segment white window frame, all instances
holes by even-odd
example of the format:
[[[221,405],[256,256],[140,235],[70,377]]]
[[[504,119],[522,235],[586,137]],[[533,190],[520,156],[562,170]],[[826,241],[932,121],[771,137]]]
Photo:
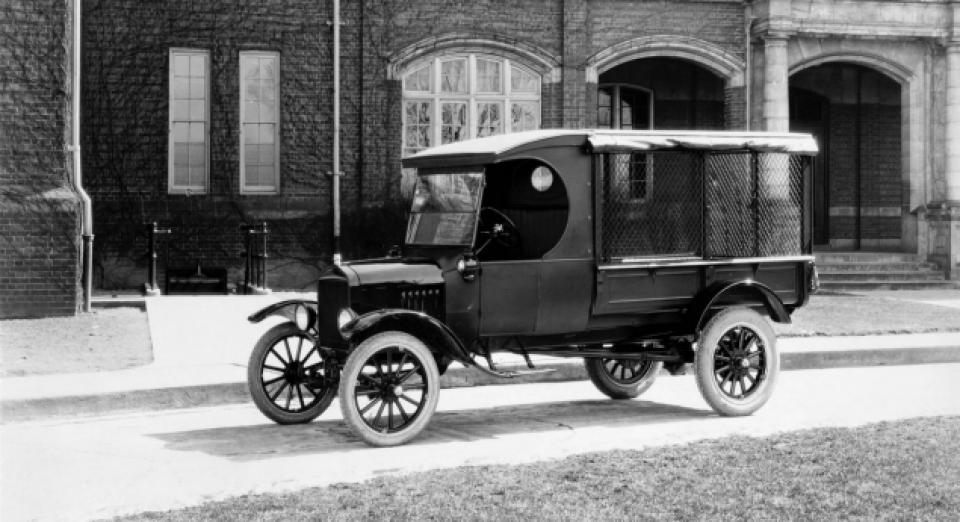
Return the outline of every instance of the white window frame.
[[[280,143],[279,138],[280,122],[280,106],[281,94],[280,89],[281,65],[279,52],[273,51],[240,51],[239,56],[238,67],[239,89],[239,137],[240,193],[248,195],[274,195],[280,193]],[[243,73],[243,61],[244,57],[272,57],[276,60],[275,97],[274,148],[274,183],[271,188],[265,185],[254,187],[247,187],[246,182],[245,140],[244,129],[244,104],[246,100]]]
[[[536,102],[536,128],[540,128],[542,121],[542,75],[526,67],[507,58],[481,53],[453,53],[439,55],[412,63],[401,76],[402,98],[402,112],[401,153],[405,155],[408,148],[406,141],[407,117],[406,105],[408,101],[426,101],[431,103],[431,117],[430,134],[431,146],[441,145],[442,136],[442,104],[448,102],[467,102],[466,139],[477,138],[478,103],[500,103],[502,111],[502,134],[514,132],[512,118],[512,102]],[[468,93],[441,93],[441,62],[454,59],[467,59]],[[477,58],[501,63],[501,94],[477,92]],[[511,77],[513,66],[521,69],[539,79],[538,87],[535,93],[518,92],[513,94]],[[431,66],[430,91],[408,91],[405,87],[407,75],[425,66]]]
[[[189,48],[169,48],[168,57],[168,194],[205,194],[209,189],[210,173],[210,103],[211,63],[209,50]],[[204,143],[205,147],[204,170],[205,176],[202,185],[176,185],[175,180],[174,105],[175,79],[175,59],[178,55],[189,56],[200,56],[204,57],[205,73],[204,114]]]

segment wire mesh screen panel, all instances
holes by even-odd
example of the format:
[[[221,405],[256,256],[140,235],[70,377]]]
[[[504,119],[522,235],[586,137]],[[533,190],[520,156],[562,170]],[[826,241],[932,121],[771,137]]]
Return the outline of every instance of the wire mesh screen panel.
[[[706,227],[707,245],[705,257],[740,257],[794,255],[802,252],[803,206],[803,173],[801,157],[782,153],[760,153],[739,152],[735,153],[713,153],[706,157]]]
[[[758,168],[758,196],[757,200],[758,239],[757,256],[797,255],[802,253],[803,205],[803,164],[800,156],[781,153],[764,153],[757,156]]]
[[[702,186],[703,154],[699,152],[600,153],[595,159],[601,193],[600,202],[601,210],[600,245],[602,258],[606,261],[637,257],[660,256],[700,256],[702,248]]]
[[[705,159],[706,193],[706,235],[707,245],[705,257],[743,257],[752,256],[756,246],[756,226],[753,205],[755,195],[755,156],[747,151],[742,153],[719,153],[709,154]]]

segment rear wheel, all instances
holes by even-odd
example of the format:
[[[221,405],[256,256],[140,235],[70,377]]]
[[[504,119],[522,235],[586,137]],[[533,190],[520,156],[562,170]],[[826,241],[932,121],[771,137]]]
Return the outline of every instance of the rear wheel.
[[[637,397],[651,387],[662,367],[662,362],[657,361],[597,358],[587,358],[584,362],[589,377],[599,391],[614,399],[629,399]]]
[[[750,415],[761,407],[771,396],[779,371],[779,355],[772,327],[766,319],[754,310],[742,307],[724,309],[710,319],[702,331],[694,362],[697,384],[704,399],[719,414],[729,416],[739,416]]]
[[[389,331],[374,335],[364,341],[349,355],[342,371],[340,385],[340,403],[344,418],[356,434],[369,444],[375,446],[392,446],[402,444],[417,436],[427,425],[435,410],[439,392],[439,374],[434,356],[420,340],[403,332]]]
[[[326,363],[316,344],[292,323],[284,323],[270,329],[260,338],[250,356],[247,377],[249,391],[256,406],[265,416],[280,424],[293,424],[310,422],[326,410],[336,395],[336,379],[326,375]]]

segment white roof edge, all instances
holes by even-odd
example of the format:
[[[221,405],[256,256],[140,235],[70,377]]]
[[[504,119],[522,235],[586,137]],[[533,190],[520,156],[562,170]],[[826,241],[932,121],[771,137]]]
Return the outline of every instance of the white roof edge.
[[[810,134],[736,131],[692,131],[684,130],[674,131],[660,130],[638,131],[594,129],[548,129],[505,134],[446,144],[424,150],[404,159],[412,159],[443,156],[488,154],[499,155],[519,147],[547,139],[566,136],[583,136],[594,152],[663,150],[688,147],[709,150],[725,150],[746,149],[763,151],[813,154],[819,151],[816,142]]]

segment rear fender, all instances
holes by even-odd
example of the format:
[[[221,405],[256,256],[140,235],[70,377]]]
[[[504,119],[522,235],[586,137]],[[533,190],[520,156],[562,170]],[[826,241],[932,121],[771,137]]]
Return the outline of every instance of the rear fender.
[[[293,320],[293,310],[296,305],[300,304],[305,306],[313,312],[313,317],[316,317],[318,302],[314,300],[291,299],[278,302],[270,305],[250,315],[247,319],[252,323],[258,323],[270,316],[275,315]]]
[[[456,334],[440,321],[429,315],[421,312],[403,309],[383,309],[367,313],[344,326],[341,330],[342,335],[354,345],[377,333],[390,330],[404,331],[423,341],[429,349],[437,355],[444,356],[468,366],[476,366],[470,354]]]
[[[764,305],[769,316],[775,321],[781,323],[791,323],[790,315],[780,298],[770,288],[763,284],[749,279],[737,281],[720,281],[711,285],[697,295],[685,315],[685,330],[690,333],[696,333],[700,331],[711,315],[711,309],[719,303],[724,296],[736,291],[745,291],[757,297]]]

